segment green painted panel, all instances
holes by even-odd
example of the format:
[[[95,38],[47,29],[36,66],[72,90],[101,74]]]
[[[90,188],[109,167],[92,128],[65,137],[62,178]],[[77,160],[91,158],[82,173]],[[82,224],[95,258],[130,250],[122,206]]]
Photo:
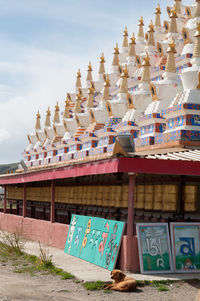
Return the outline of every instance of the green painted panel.
[[[137,230],[138,241],[139,253],[140,265],[140,269],[142,273],[171,273],[173,270],[172,266],[171,249],[169,237],[168,224],[166,223],[154,223],[150,224],[137,224],[136,228]]]
[[[95,264],[111,271],[115,266],[119,250],[124,227],[124,222],[122,222],[95,217],[75,215],[72,215],[64,252],[69,254]]]

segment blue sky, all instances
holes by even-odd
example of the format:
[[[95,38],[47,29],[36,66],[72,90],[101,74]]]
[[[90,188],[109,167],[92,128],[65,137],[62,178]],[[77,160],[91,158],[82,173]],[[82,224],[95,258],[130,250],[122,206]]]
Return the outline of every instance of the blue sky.
[[[42,118],[40,124],[44,124],[45,112],[48,106],[53,110],[57,100],[63,110],[66,93],[74,90],[75,81],[77,69],[80,68],[84,79],[88,63],[91,59],[94,71],[94,78],[97,73],[99,62],[99,57],[103,50],[106,60],[106,68],[109,73],[113,50],[117,41],[121,46],[124,27],[128,26],[129,34],[137,33],[137,26],[140,15],[144,17],[145,25],[148,25],[154,14],[158,1],[140,0],[103,0],[99,1],[95,0],[36,0],[32,1],[22,0],[0,0],[0,110],[1,114],[0,123],[0,163],[7,163],[21,160],[21,153],[28,144],[26,135],[34,131],[36,113],[39,108]],[[163,12],[162,20],[167,19],[165,6],[173,4],[173,0],[160,0],[160,4]],[[182,3],[189,4],[194,2],[190,0]]]

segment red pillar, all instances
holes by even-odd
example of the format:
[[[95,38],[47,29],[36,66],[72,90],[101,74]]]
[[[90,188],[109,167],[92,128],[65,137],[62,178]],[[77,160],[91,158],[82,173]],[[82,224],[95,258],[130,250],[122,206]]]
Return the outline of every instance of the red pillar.
[[[27,209],[26,211],[27,206],[26,193],[26,182],[23,187],[23,217],[26,217],[27,215],[27,211],[26,213]]]
[[[55,221],[55,183],[53,179],[51,182],[51,206],[50,219],[51,223],[54,223]]]
[[[6,213],[7,203],[7,185],[4,185],[4,207],[3,212]]]
[[[126,257],[127,255],[126,264],[126,268],[128,271],[132,271],[133,269],[134,254],[133,247],[134,226],[134,210],[135,196],[134,191],[135,193],[135,180],[136,176],[134,173],[130,173],[132,174],[129,174],[129,183],[128,202],[128,210],[127,229],[127,250]]]
[[[135,181],[136,175],[132,173],[130,174],[129,175],[129,183],[128,200],[128,212],[127,229],[127,236],[133,236],[134,232],[134,212],[135,194]]]

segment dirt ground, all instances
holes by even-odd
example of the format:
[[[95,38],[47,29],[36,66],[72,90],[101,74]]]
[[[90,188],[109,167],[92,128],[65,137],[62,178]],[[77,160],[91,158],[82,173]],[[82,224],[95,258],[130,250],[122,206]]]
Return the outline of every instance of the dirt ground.
[[[37,274],[35,277],[28,274],[18,274],[13,272],[14,268],[13,266],[7,263],[0,263],[0,301],[33,301],[37,300],[76,301],[80,300],[95,301],[117,300],[124,301],[166,301],[196,301],[196,297],[200,287],[200,280],[192,280],[188,283],[182,282],[174,283],[169,286],[169,291],[159,292],[156,287],[148,286],[139,288],[135,293],[103,292],[103,290],[99,291],[88,291],[83,287],[82,283],[78,283],[74,280],[62,280],[57,276]]]

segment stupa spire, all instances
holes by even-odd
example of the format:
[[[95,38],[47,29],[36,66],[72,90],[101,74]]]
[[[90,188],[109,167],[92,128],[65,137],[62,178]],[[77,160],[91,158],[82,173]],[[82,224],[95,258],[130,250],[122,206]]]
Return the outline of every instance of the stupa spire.
[[[181,0],[174,0],[174,7],[176,11],[177,14],[181,14]]]
[[[175,45],[174,40],[172,37],[171,40],[169,44],[169,46],[167,50],[167,55],[168,53],[167,57],[166,68],[165,67],[166,72],[176,73],[176,67],[174,54],[176,53]]]
[[[71,97],[69,93],[67,93],[67,96],[65,102],[65,108],[63,116],[63,119],[68,118],[70,118],[70,109]]]
[[[138,37],[139,38],[144,38],[144,29],[143,31],[144,23],[142,15],[141,18],[140,18],[138,26],[139,26]]]
[[[77,89],[81,88],[82,84],[81,86],[81,75],[80,68],[77,73],[76,79],[77,77],[76,82],[76,89]]]
[[[102,99],[104,101],[108,100],[109,98],[110,92],[109,94],[110,81],[108,73],[104,79],[104,85]]]
[[[120,86],[119,93],[128,93],[128,85],[127,78],[129,78],[128,69],[127,70],[127,66],[125,63],[125,67],[122,72],[121,77],[121,81]]]
[[[87,76],[86,81],[92,81],[92,70],[93,72],[92,66],[90,61],[87,69]]]
[[[146,53],[146,57],[144,57],[142,65],[142,79],[141,77],[142,82],[148,82],[149,84],[150,80],[150,61],[147,51]]]
[[[39,111],[38,112],[36,115],[36,121],[35,128],[36,132],[37,130],[41,130],[41,126],[40,121],[41,117]]]
[[[95,89],[94,84],[91,80],[91,84],[89,89],[88,90],[88,98],[86,104],[86,108],[90,108],[94,107],[94,99]]]
[[[46,128],[47,127],[51,127],[50,116],[51,116],[51,112],[49,106],[46,112],[45,127]]]
[[[155,27],[161,27],[161,21],[160,17],[161,13],[160,5],[158,4],[156,9],[155,12],[156,17],[155,18]]]
[[[128,45],[128,31],[126,26],[125,29],[123,33],[123,40],[122,47],[126,47],[127,49]]]
[[[177,28],[177,24],[176,20],[178,17],[174,6],[171,10],[170,19],[169,29],[169,33],[178,33]]]
[[[105,65],[105,59],[104,54],[103,52],[100,58],[100,61],[99,72],[97,72],[101,75],[105,74],[105,68],[104,63]]]
[[[196,5],[194,13],[194,17],[200,17],[200,0],[196,0]]]
[[[118,43],[116,43],[116,47],[114,49],[114,55],[113,59],[112,66],[118,66],[119,64],[119,52]]]
[[[148,45],[155,46],[154,31],[155,33],[154,27],[152,19],[149,25],[148,34]]]
[[[200,56],[200,22],[198,22],[197,25],[196,31],[194,36],[196,39],[194,45],[193,59],[194,58],[199,58]]]
[[[81,111],[81,103],[83,95],[82,96],[82,91],[79,87],[79,90],[76,96],[76,100],[74,108],[74,113],[81,113],[82,109]]]
[[[132,36],[130,39],[129,46],[128,54],[129,58],[131,56],[136,56],[135,46],[136,44],[135,39],[136,41],[135,37],[134,32]]]
[[[60,123],[59,113],[60,109],[57,101],[55,108],[54,116],[53,121],[54,125],[56,123]]]

